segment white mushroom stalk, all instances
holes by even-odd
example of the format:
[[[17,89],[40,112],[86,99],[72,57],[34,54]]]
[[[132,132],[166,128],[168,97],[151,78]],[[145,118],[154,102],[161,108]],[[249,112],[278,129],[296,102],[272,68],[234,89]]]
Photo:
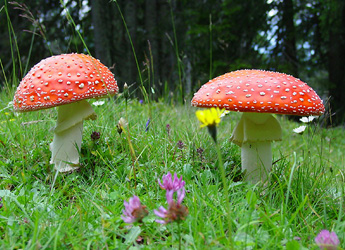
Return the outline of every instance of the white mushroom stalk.
[[[272,114],[266,113],[249,113],[247,112],[242,115],[241,119],[235,128],[230,140],[241,147],[241,152],[242,170],[245,171],[245,177],[247,181],[254,183],[261,181],[266,181],[272,168],[272,157],[271,142],[283,139],[282,138],[282,132],[280,124]]]
[[[53,131],[54,131],[54,137],[53,141],[50,145],[50,149],[52,153],[50,163],[53,164],[55,169],[60,172],[67,172],[75,170],[79,168],[79,154],[81,147],[83,128],[83,121],[89,119],[95,120],[97,116],[91,106],[87,101],[84,100],[82,101],[61,106],[58,107],[58,114],[56,126]]]

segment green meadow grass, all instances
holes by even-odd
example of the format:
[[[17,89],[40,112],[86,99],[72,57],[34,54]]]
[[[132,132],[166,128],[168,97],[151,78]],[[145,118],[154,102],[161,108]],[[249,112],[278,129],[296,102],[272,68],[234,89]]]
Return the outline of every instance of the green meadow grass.
[[[233,112],[223,118],[218,127],[218,139],[228,183],[226,193],[223,187],[216,149],[206,129],[201,129],[195,115],[196,108],[184,105],[167,104],[168,98],[158,102],[151,101],[145,89],[137,61],[141,89],[145,102],[141,105],[137,99],[129,99],[127,106],[122,96],[104,100],[106,104],[93,107],[98,115],[98,120],[84,122],[83,144],[80,152],[81,170],[68,174],[57,174],[49,163],[50,157],[49,144],[52,140],[57,113],[55,108],[28,113],[14,113],[10,104],[15,90],[10,87],[18,82],[14,73],[5,80],[5,86],[0,92],[0,195],[3,205],[0,209],[0,249],[175,249],[179,247],[179,234],[182,238],[181,249],[241,249],[318,249],[313,239],[323,228],[336,232],[341,242],[341,247],[345,247],[344,194],[344,160],[345,140],[343,128],[326,129],[312,123],[302,135],[291,132],[300,125],[289,120],[284,116],[277,116],[283,128],[283,141],[273,143],[274,167],[270,182],[264,185],[252,185],[242,181],[240,173],[240,148],[229,141],[233,129],[240,118],[240,114]],[[158,185],[158,179],[169,172],[183,176],[187,191],[183,204],[188,207],[189,215],[180,225],[180,232],[176,223],[164,225],[156,223],[153,211],[162,205],[167,207],[165,193]],[[124,208],[123,201],[136,194],[150,212],[141,224],[130,225],[123,222],[121,215]],[[128,121],[130,140],[135,152],[135,158],[131,153],[130,145],[125,133],[119,134],[116,126],[122,116]],[[100,133],[100,139],[94,142],[90,135],[95,131]],[[174,46],[178,63],[178,47],[176,42]],[[229,232],[228,211],[231,219],[231,232]],[[149,117],[151,121],[147,132],[145,126]],[[179,81],[177,89],[182,90],[182,82]],[[177,94],[178,104],[184,98]],[[179,65],[178,70],[180,80],[182,73]],[[170,134],[166,128],[166,124],[170,124]],[[13,59],[13,67],[19,67]],[[175,14],[171,13],[172,24]]]
[[[149,130],[145,133],[145,125],[150,115],[149,105],[134,99],[129,100],[127,109],[123,98],[105,99],[104,105],[94,107],[98,116],[98,120],[85,122],[81,152],[81,170],[68,174],[57,174],[49,163],[50,157],[49,144],[54,136],[50,129],[55,125],[57,112],[54,108],[28,113],[15,114],[9,104],[15,91],[4,88],[0,95],[0,190],[3,206],[0,210],[0,249],[165,249],[178,248],[179,242],[177,223],[162,225],[155,222],[153,210],[162,205],[166,207],[165,192],[159,186],[157,180],[169,171],[183,176],[187,190],[184,204],[189,208],[189,216],[181,224],[182,249],[229,249],[231,245],[229,238],[227,212],[230,211],[232,226],[232,239],[235,249],[318,249],[314,242],[315,237],[323,228],[336,232],[343,248],[345,243],[344,198],[344,155],[345,141],[343,128],[326,129],[311,124],[302,135],[293,133],[292,129],[300,125],[282,116],[278,117],[283,129],[283,141],[273,143],[274,170],[271,176],[271,182],[265,185],[253,185],[243,182],[239,174],[240,164],[240,149],[229,141],[230,135],[241,114],[232,112],[223,118],[218,128],[218,139],[227,176],[230,205],[226,202],[214,144],[206,129],[200,129],[195,114],[196,108],[155,102],[150,104],[151,118]],[[150,213],[143,224],[129,225],[122,221],[123,201],[137,194]],[[129,124],[130,138],[137,158],[133,162],[128,141],[124,133],[119,134],[116,125],[121,117],[126,118]],[[91,134],[95,131],[102,133],[98,141],[91,141]],[[178,140],[183,142],[184,148],[177,147]],[[197,151],[198,147],[204,149],[201,156]],[[170,125],[170,135],[166,129],[166,124]]]

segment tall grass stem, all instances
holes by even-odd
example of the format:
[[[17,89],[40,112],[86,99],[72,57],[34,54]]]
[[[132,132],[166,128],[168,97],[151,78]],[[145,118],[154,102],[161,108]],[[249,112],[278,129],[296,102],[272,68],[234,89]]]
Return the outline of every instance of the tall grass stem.
[[[141,87],[140,86],[142,93],[145,100],[148,105],[150,117],[151,117],[151,108],[150,101],[147,90],[146,89],[144,85],[142,75],[140,69],[139,64],[134,46],[129,30],[125,19],[117,0],[113,0],[115,3],[117,7],[124,25],[132,50],[133,54],[137,69]]]
[[[142,88],[145,89],[143,85],[143,81],[139,65],[138,60],[137,58],[135,49],[133,43],[128,27],[120,7],[117,1],[118,0],[113,0],[116,4],[122,20],[127,34],[128,38],[130,42],[133,54],[136,64],[139,77]]]
[[[60,2],[63,7],[65,11],[66,15],[68,21],[71,22],[72,25],[75,31],[78,35],[80,39],[83,44],[84,47],[89,55],[91,55],[90,51],[89,51],[88,47],[85,42],[82,36],[78,30],[76,29],[76,25],[67,8],[66,7],[66,6],[63,0],[60,0]]]
[[[231,214],[230,201],[228,187],[225,170],[222,157],[220,148],[216,140],[215,142],[218,159],[218,164],[221,172],[221,176],[223,184],[223,188],[226,201],[227,210],[228,228],[228,234],[230,246],[230,249],[235,249],[233,248],[232,229],[232,223]]]
[[[182,82],[182,78],[181,61],[179,55],[179,51],[177,37],[175,24],[173,10],[171,2],[171,0],[169,0],[170,10],[171,19],[172,23],[174,38],[174,46],[176,58],[178,70],[179,82],[179,89],[181,93],[181,99],[182,105],[184,102],[184,90]]]
[[[210,63],[209,70],[209,79],[212,79],[213,75],[213,70],[212,66],[213,56],[212,39],[212,14],[210,14],[209,17],[209,31],[210,35],[209,39],[210,39],[209,43],[210,49],[209,47],[210,58],[209,65]]]

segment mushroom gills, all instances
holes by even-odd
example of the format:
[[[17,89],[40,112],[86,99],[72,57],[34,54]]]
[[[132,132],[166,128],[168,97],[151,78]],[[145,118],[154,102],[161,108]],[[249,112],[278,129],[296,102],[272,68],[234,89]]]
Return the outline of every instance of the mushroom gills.
[[[53,164],[55,169],[60,172],[68,172],[79,168],[79,154],[81,146],[83,129],[83,121],[89,119],[96,120],[96,115],[93,109],[89,103],[86,100],[66,105],[58,106],[58,114],[56,127],[54,129],[54,137],[53,141],[50,145],[50,149],[52,153],[50,163]]]
[[[272,168],[272,157],[271,142],[283,139],[282,138],[282,132],[280,124],[272,114],[266,113],[255,113],[245,112],[242,116],[239,122],[236,126],[230,139],[236,144],[241,147],[241,154],[242,170],[246,172],[245,175],[246,180],[254,183],[267,180],[267,177]]]

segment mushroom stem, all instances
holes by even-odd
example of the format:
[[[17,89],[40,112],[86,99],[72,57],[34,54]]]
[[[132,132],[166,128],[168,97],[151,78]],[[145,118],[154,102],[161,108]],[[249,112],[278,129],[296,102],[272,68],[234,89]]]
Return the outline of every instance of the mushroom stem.
[[[233,142],[241,147],[241,152],[242,170],[246,170],[246,179],[251,182],[254,183],[267,180],[268,174],[272,168],[272,158],[271,143],[272,141],[281,140],[282,134],[280,125],[276,118],[272,114],[266,113],[253,113],[245,112],[242,116],[239,122],[236,126],[231,137]]]
[[[85,101],[76,102],[71,104],[65,105],[58,107],[58,114],[56,127],[54,129],[54,137],[53,141],[50,145],[50,149],[52,153],[50,163],[53,164],[55,169],[60,172],[66,172],[78,169],[79,167],[79,154],[81,146],[82,139],[83,125],[83,121],[87,119],[96,119],[96,115],[93,109],[89,103]]]
[[[257,183],[261,180],[263,181],[267,180],[268,175],[272,168],[272,157],[271,142],[265,142],[247,142],[242,144],[241,150],[241,154],[242,170],[246,171],[245,174],[247,180],[253,183]]]

